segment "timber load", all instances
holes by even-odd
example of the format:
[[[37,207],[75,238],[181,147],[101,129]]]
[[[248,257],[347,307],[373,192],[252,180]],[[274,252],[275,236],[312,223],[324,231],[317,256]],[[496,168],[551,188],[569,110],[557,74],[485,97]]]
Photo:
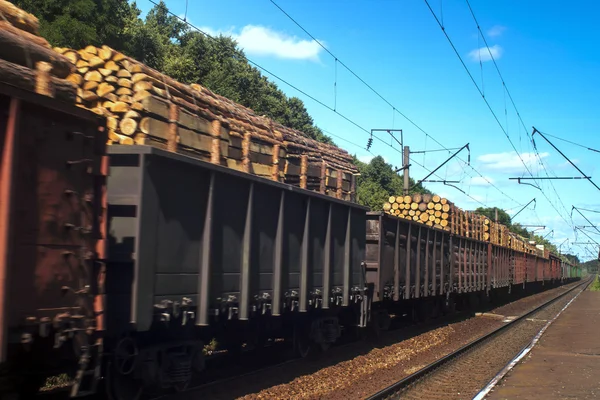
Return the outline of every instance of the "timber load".
[[[221,96],[198,84],[183,84],[107,46],[98,47],[88,46],[80,50],[57,48],[53,49],[69,60],[76,70],[67,78],[77,86],[77,104],[107,118],[110,144],[130,145],[143,144],[154,146],[273,180],[290,184],[346,200],[354,200],[355,185],[354,178],[358,171],[351,155],[338,147],[317,142],[302,132],[284,126],[264,116],[259,116],[250,109]]]
[[[437,195],[422,194],[390,196],[388,200],[382,207],[385,213],[447,231],[459,236],[491,243],[518,251],[533,254],[547,258],[543,249],[538,249],[525,238],[510,231],[505,225],[491,221],[490,219],[473,211],[462,210],[447,199]]]
[[[77,87],[66,79],[75,69],[71,62],[65,57],[54,51],[46,40],[39,35],[39,22],[36,17],[20,9],[8,1],[0,0],[0,81],[30,91],[69,103],[76,102]]]

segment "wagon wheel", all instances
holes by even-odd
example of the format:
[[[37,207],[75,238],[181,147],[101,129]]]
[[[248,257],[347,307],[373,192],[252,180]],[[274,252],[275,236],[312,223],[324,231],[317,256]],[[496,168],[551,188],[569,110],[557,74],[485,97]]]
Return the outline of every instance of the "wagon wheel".
[[[114,400],[139,400],[143,391],[143,387],[142,383],[134,379],[128,375],[124,375],[119,373],[113,362],[109,362],[107,367],[106,386],[106,391],[109,399]]]
[[[302,358],[306,358],[310,356],[314,349],[314,345],[310,339],[309,332],[306,328],[298,327],[294,329],[294,335],[293,344],[295,352]]]
[[[127,337],[120,340],[117,345],[115,349],[114,356],[114,365],[117,372],[122,375],[128,375],[132,373],[135,367],[136,359],[139,354],[137,346],[134,340],[129,337]]]
[[[178,393],[184,392],[188,389],[192,379],[192,377],[190,373],[190,377],[183,382],[179,382],[179,383],[173,385],[174,390]]]

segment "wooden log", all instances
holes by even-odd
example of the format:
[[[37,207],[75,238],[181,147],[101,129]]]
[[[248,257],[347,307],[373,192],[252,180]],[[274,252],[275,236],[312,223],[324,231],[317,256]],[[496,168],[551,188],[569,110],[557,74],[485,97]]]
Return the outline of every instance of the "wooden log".
[[[35,92],[39,94],[44,95],[50,97],[54,97],[54,89],[52,85],[50,72],[52,67],[49,63],[45,62],[38,62],[36,66],[36,72],[37,70],[36,79]]]
[[[39,22],[38,18],[31,14],[24,11],[8,1],[0,0],[0,11],[1,19],[19,29],[34,35],[39,36]]]
[[[416,203],[420,203],[422,200],[422,196],[419,194],[413,194],[412,199],[412,201]]]
[[[320,193],[326,194],[326,186],[328,177],[327,176],[327,165],[324,159],[321,163],[320,185]],[[391,205],[389,209],[387,210],[391,209]]]
[[[108,69],[102,68],[98,68],[98,72],[100,72],[102,76],[106,77],[112,74],[113,72],[113,71]]]
[[[392,206],[390,203],[386,202],[385,204],[384,202],[383,209],[385,211],[390,211]],[[394,204],[396,204],[395,202]]]
[[[279,181],[280,177],[279,162],[280,150],[280,146],[281,145],[277,144],[273,146],[272,164],[271,171],[271,179],[275,181]],[[324,193],[324,190],[321,192]]]
[[[300,187],[306,189],[307,187],[307,177],[308,161],[308,157],[307,155],[303,155],[299,158],[301,159],[300,172]],[[337,196],[337,190],[336,192],[336,198]]]
[[[108,94],[113,92],[115,91],[115,87],[105,82],[101,82],[96,91],[99,97],[103,98],[104,97]]]
[[[423,202],[422,202],[418,204],[418,207],[421,212],[422,210],[422,212],[427,210],[427,204]]]
[[[30,69],[8,61],[0,59],[0,81],[2,81],[26,90],[35,91],[36,83],[36,71]],[[77,88],[73,83],[63,79],[59,79],[54,77],[50,77],[50,81],[53,87],[54,98],[58,100],[70,103],[75,103],[77,94]]]
[[[178,134],[178,128],[177,124],[179,111],[179,107],[174,104],[170,104],[169,127],[169,132],[167,144],[167,150],[173,152],[177,152]]]
[[[105,100],[110,103],[114,103],[118,102],[118,97],[113,93],[109,93],[104,96],[104,98]],[[109,104],[111,105],[106,107],[109,108],[110,108],[114,105],[112,104]]]
[[[89,102],[95,101],[99,99],[98,95],[94,92],[90,91],[84,91],[81,93],[81,97],[84,101]]]
[[[119,128],[121,132],[125,135],[130,136],[134,134],[136,132],[138,123],[133,119],[129,118],[123,118],[119,123]]]
[[[213,120],[211,124],[211,136],[213,136],[212,142],[211,155],[211,163],[215,164],[219,164],[221,159],[220,148],[221,123],[219,120],[218,120]],[[250,143],[247,144],[250,146]]]
[[[81,86],[83,82],[83,77],[82,79],[81,75],[76,74],[72,74],[68,76],[66,80],[71,82],[77,86],[77,87]]]
[[[139,120],[141,117],[140,113],[137,113],[139,112],[133,110],[129,110],[124,116],[123,118],[130,118],[135,120]]]
[[[126,78],[119,78],[117,82],[118,86],[130,89],[132,89],[133,84],[131,80]]]
[[[117,72],[121,70],[121,69],[114,61],[110,60],[104,62],[104,68],[110,70],[114,72]]]
[[[130,72],[125,69],[121,69],[117,72],[116,76],[119,78],[125,78],[129,80],[130,80],[131,76],[132,76]]]
[[[31,68],[35,68],[35,64],[40,61],[47,62],[52,65],[51,74],[59,78],[64,79],[75,70],[75,66],[64,56],[54,51],[50,48],[43,47],[20,36],[5,30],[0,30],[0,58],[10,62]]]
[[[121,96],[125,95],[126,96],[131,96],[133,95],[133,91],[130,89],[124,87],[120,87],[115,91],[116,95]]]
[[[435,195],[432,197],[432,201],[435,203],[439,203],[441,198],[439,197],[441,196]]]
[[[111,51],[113,51],[113,53],[112,60],[118,63],[124,60],[125,60],[126,56],[122,53],[118,52],[111,49]],[[102,46],[109,49],[110,49],[108,46]]]
[[[76,65],[76,64],[79,60],[79,54],[75,51],[74,51],[70,50],[72,51],[67,51],[62,55],[67,59],[68,59],[71,64]]]
[[[89,53],[83,49],[79,50],[78,49],[77,53],[79,57],[80,58],[88,62],[95,56],[95,54]]]
[[[395,209],[400,209],[400,205],[397,203],[392,203],[391,207],[393,208],[391,209],[397,210]]]
[[[104,81],[103,77],[100,72],[96,71],[88,71],[84,76],[84,80],[87,81],[92,81],[100,83]]]
[[[112,49],[111,49],[107,46],[103,45],[101,48],[97,48],[97,53],[98,57],[99,57],[106,62],[111,60],[113,53]]]
[[[130,109],[129,105],[125,102],[117,101],[118,102],[114,102],[110,109],[113,113],[123,114],[129,111]]]
[[[396,201],[396,197],[394,196],[390,196],[388,200],[389,203],[395,203]]]
[[[250,154],[250,150],[251,136],[249,132],[244,133],[244,138],[242,144],[242,163],[243,171],[249,173],[250,171],[250,160],[249,156]],[[212,156],[212,150],[211,152],[211,158]]]
[[[22,37],[26,40],[34,43],[38,45],[46,48],[51,49],[51,46],[46,39],[40,36],[37,36],[31,33],[24,30],[18,28],[6,21],[0,18],[0,30],[5,30],[18,36]],[[55,50],[54,50],[60,54],[63,54]]]
[[[422,202],[427,203],[431,202],[432,195],[430,194],[423,194],[422,198]]]
[[[82,89],[88,91],[92,91],[96,89],[99,85],[100,84],[96,81],[87,81],[83,83]],[[75,76],[79,76],[82,80],[81,75],[76,75],[75,73]],[[74,75],[70,75],[70,77],[72,76]]]

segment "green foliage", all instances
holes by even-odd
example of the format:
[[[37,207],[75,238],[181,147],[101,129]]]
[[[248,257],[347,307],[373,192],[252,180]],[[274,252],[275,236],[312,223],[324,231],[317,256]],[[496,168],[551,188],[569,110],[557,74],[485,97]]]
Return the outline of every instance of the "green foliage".
[[[12,0],[14,4],[20,8],[33,14],[40,20],[40,34],[55,46],[81,48],[90,45],[97,45],[106,44],[110,46],[118,46],[125,38],[123,34],[123,27],[131,15],[132,7],[126,0]]]
[[[511,218],[505,210],[497,208],[489,208],[479,207],[474,211],[478,214],[485,216],[491,220],[491,221],[495,221],[496,209],[498,214],[498,223],[502,224],[506,226],[511,226]]]
[[[397,174],[391,164],[387,164],[382,156],[375,157],[367,164],[360,161],[354,156],[354,162],[358,167],[360,175],[357,180],[357,193],[359,203],[370,208],[374,211],[381,211],[385,202],[393,195],[398,195],[403,193],[403,176]],[[409,194],[418,193],[432,193],[420,184],[410,190]],[[409,179],[411,188],[415,183],[414,179]]]
[[[596,276],[589,288],[590,291],[600,291],[600,280],[598,275],[596,275]]]
[[[585,270],[590,273],[597,273],[599,272],[600,262],[596,259],[594,259],[581,264],[582,269]]]
[[[580,264],[580,261],[577,255],[567,254],[563,254],[561,255],[569,261],[572,265],[576,265]]]
[[[130,3],[126,0],[14,0],[17,6],[35,15],[40,19],[41,33],[52,45],[79,49],[89,45],[106,44],[185,84],[198,83],[217,93],[243,105],[284,125],[304,132],[313,139],[327,143],[334,142],[316,126],[301,100],[295,97],[288,98],[278,87],[261,74],[259,70],[249,64],[243,52],[231,37],[221,36],[211,39],[196,31],[168,12],[166,4],[162,1],[150,10],[144,20],[140,18],[141,13],[135,2]]]

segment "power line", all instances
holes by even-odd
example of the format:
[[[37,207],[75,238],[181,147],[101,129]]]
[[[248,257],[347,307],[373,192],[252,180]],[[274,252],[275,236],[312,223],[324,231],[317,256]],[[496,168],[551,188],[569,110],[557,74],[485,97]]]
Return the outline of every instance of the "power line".
[[[453,185],[445,185],[447,186],[451,186],[460,191],[465,195],[477,203],[483,206],[483,207],[487,207],[488,206],[470,195],[463,190]],[[430,173],[432,173],[432,171],[412,158],[410,158],[411,162],[412,162],[418,165],[426,171]],[[437,177],[441,180],[445,180],[443,178],[436,173],[432,174]]]
[[[407,120],[412,125],[425,135],[425,137],[431,139],[440,146],[450,153],[452,149],[449,149],[427,132],[415,122],[397,108],[388,100],[362,78],[353,70],[349,67],[327,48],[313,35],[306,29],[295,19],[273,0],[268,0],[277,8],[297,26],[322,48],[332,57],[333,57],[337,66],[338,62],[342,66],[362,83],[384,102],[392,108],[394,113],[397,113]],[[491,186],[500,192],[504,196],[518,205],[519,202],[504,192],[478,171],[472,166],[469,163],[468,166],[472,169]],[[456,157],[463,161],[460,157]]]
[[[544,133],[545,135],[564,142],[583,148],[594,152],[600,153],[600,150],[599,150],[583,145],[577,143],[566,139],[561,138],[557,136],[546,133]]]
[[[510,144],[527,171],[532,178],[535,178],[528,165],[524,161],[521,155],[516,148],[512,140],[505,129],[502,125],[498,117],[492,108],[490,104],[465,63],[462,57],[456,48],[453,42],[449,36],[445,28],[441,23],[428,1],[429,0],[424,0],[431,13],[441,29],[469,77],[484,101],[502,131],[508,140]],[[544,196],[559,215],[570,227],[571,225],[560,213],[544,192],[542,191]],[[493,55],[486,41],[486,46],[491,57],[497,68]],[[483,35],[478,23],[476,23],[481,34]],[[507,87],[502,79],[504,88]],[[515,108],[520,119],[520,115],[515,107]],[[557,193],[558,199],[562,202]],[[523,123],[522,118],[521,121]]]
[[[469,0],[465,0],[468,7],[479,32],[482,38],[501,81],[505,92],[509,97],[517,116],[520,121],[527,136],[529,137],[527,129],[518,109],[502,75],[485,37],[473,10],[470,4]],[[547,177],[549,177],[548,171],[534,143],[534,151]],[[563,208],[566,213],[568,214],[566,207],[562,201],[552,182],[549,183]],[[548,201],[552,205],[549,199],[544,195]],[[533,143],[533,138],[531,138],[531,142]],[[505,107],[505,114],[506,112],[506,105]],[[558,210],[554,209],[558,212]]]
[[[311,95],[272,72],[263,67],[257,63],[246,57],[244,60],[270,75],[285,84],[324,107],[338,115],[351,124],[368,134],[371,132],[356,122],[325,103],[322,101]],[[208,38],[216,41],[216,38],[175,14],[168,8],[166,8],[167,12],[185,24],[199,32]],[[387,143],[377,136],[373,135],[375,138],[384,143]],[[159,5],[153,0],[147,0],[156,6]]]

